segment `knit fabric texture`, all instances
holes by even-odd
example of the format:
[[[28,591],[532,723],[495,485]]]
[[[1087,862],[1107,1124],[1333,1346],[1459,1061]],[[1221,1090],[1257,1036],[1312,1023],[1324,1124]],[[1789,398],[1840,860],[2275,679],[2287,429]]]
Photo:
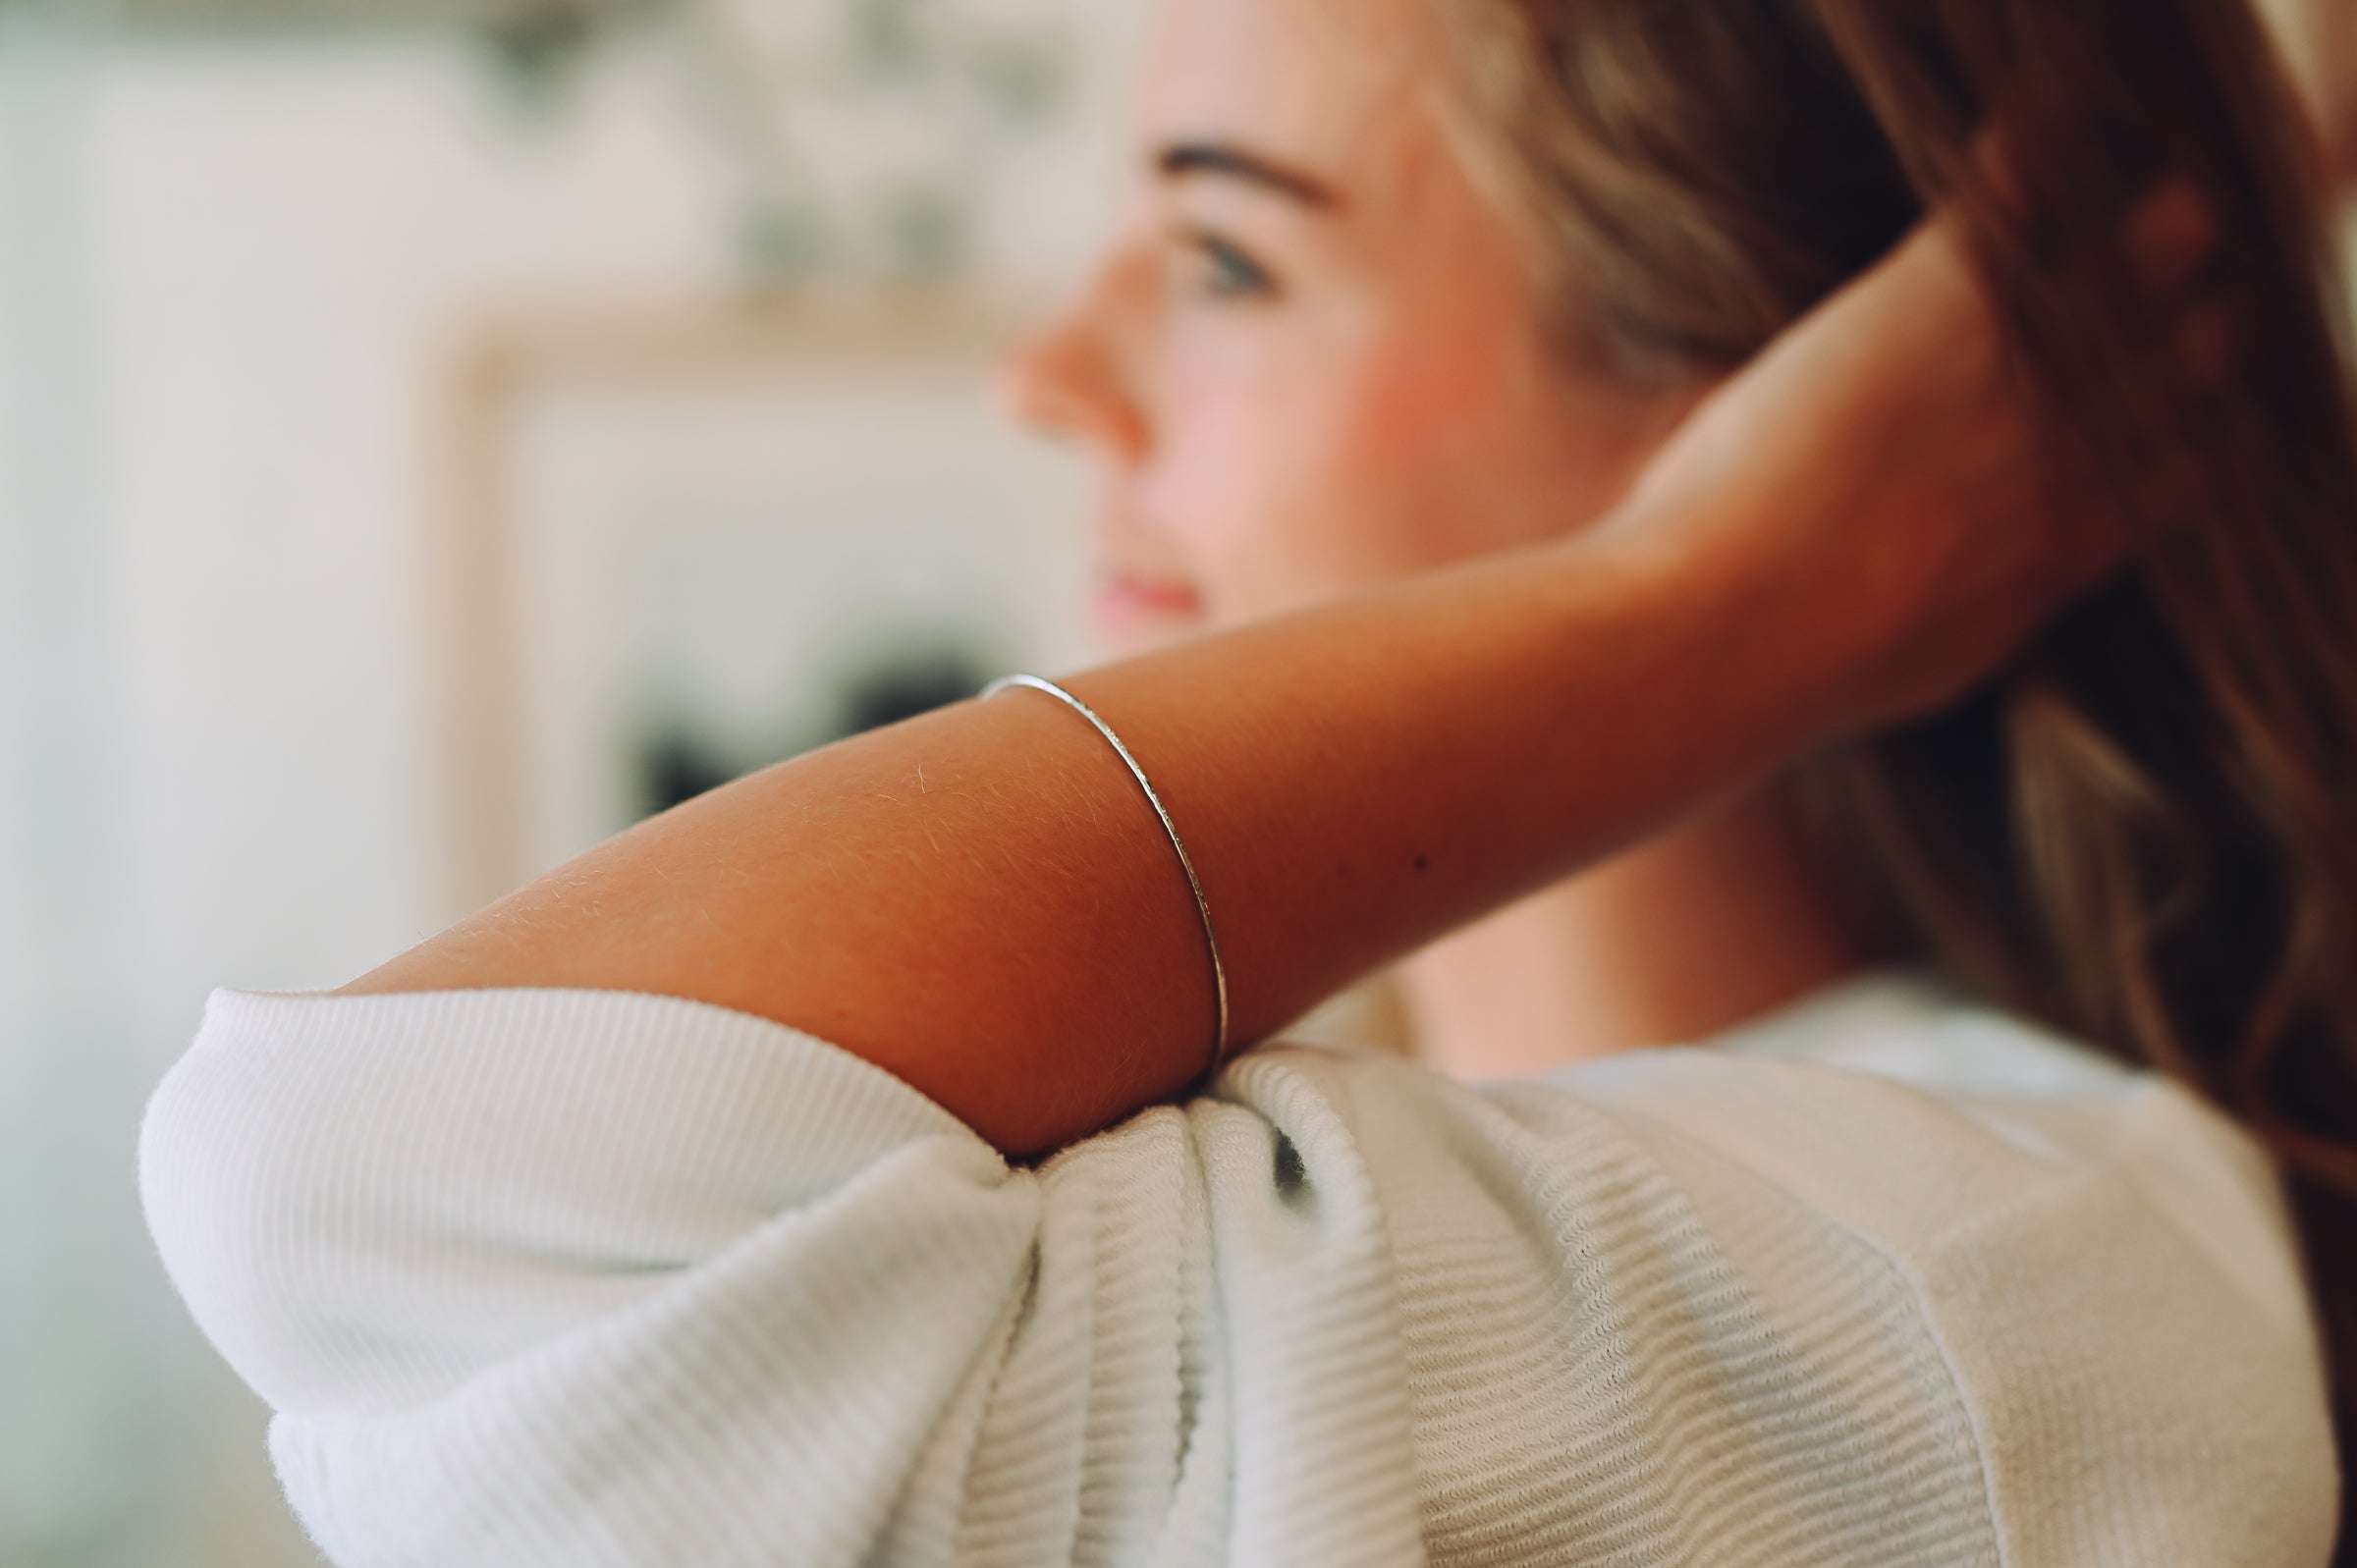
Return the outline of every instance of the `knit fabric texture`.
[[[2187,1094],[1899,970],[1841,984],[1714,1041],[1607,1058],[1539,1079],[1468,1086],[1362,1048],[1281,1043],[1235,1059],[1202,1099],[1149,1109],[1032,1167],[1016,1166],[918,1091],[818,1037],[711,1005],[639,994],[527,990],[364,997],[216,991],[192,1045],[154,1093],[139,1137],[140,1193],[164,1264],[202,1331],[274,1411],[268,1444],[289,1501],[325,1555],[343,1568],[819,1568],[842,1565],[1796,1568],[1850,1564],[2310,1568],[2328,1561],[2340,1490],[2315,1326],[2275,1171],[2240,1130]]]

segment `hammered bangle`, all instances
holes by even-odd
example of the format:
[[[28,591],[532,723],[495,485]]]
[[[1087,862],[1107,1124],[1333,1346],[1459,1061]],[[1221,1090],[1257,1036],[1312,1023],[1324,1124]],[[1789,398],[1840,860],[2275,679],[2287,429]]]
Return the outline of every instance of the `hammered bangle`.
[[[1025,685],[1046,692],[1076,710],[1111,743],[1137,781],[1161,820],[1193,892],[1210,955],[1216,1000],[1216,1024],[1214,1045],[1209,1063],[1196,1083],[1207,1084],[1224,1065],[1228,1052],[1229,1004],[1227,981],[1208,902],[1198,876],[1170,814],[1139,764],[1114,730],[1079,698],[1054,682],[1029,674],[1013,674],[994,680],[981,691],[979,700],[986,700],[1012,685]]]

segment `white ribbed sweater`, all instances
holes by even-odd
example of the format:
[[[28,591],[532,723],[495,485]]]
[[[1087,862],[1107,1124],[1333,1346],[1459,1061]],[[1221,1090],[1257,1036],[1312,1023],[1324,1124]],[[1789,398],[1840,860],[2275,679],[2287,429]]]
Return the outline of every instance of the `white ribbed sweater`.
[[[2315,1333],[2273,1172],[2253,1145],[2191,1098],[1903,974],[1842,984],[1705,1047],[1633,1054],[1526,1082],[1468,1087],[1374,1053],[1295,1044],[1244,1056],[1207,1099],[1153,1110],[1025,1170],[904,1083],[813,1036],[713,1006],[632,994],[528,991],[354,998],[217,991],[192,1048],[155,1093],[140,1136],[140,1187],[161,1257],[203,1331],[275,1411],[269,1442],[291,1504],[337,1565],[2177,1565],[2307,1568],[2326,1561],[2338,1499]]]

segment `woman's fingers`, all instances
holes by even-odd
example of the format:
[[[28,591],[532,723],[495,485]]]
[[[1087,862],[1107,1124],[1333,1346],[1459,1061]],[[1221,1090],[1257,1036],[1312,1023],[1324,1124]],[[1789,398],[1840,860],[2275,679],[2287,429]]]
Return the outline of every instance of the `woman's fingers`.
[[[2226,418],[2221,404],[2240,346],[2240,332],[2233,308],[2221,297],[2207,296],[2181,310],[2172,329],[2159,335],[2142,373],[2153,381],[2185,389],[2136,455],[2106,467],[2087,453],[2063,460],[2056,474],[2056,514],[2080,518],[2072,533],[2073,577],[2089,585],[2140,554],[2142,547],[2200,519],[2215,503],[2216,446]]]
[[[2065,461],[2079,470],[2062,487],[2076,494],[2086,515],[2069,533],[2075,579],[2090,584],[2140,553],[2140,546],[2199,515],[2206,509],[2222,398],[2230,395],[2241,336],[2235,307],[2215,277],[2223,239],[2213,207],[2195,183],[2180,175],[2155,181],[2123,211],[2110,245],[2092,240],[2075,265],[2102,269],[2103,287],[2133,289],[2146,328],[2124,370],[2152,400],[2139,428],[2143,438],[2134,454],[2114,452],[2104,464],[2090,452]]]
[[[2031,167],[2004,129],[2010,119],[2001,113],[1992,116],[1973,139],[1968,157],[1981,185],[2003,212],[2023,254],[2041,267],[2058,266],[2064,258],[2069,228],[2042,205],[2035,183],[2025,171]]]
[[[2175,303],[2206,277],[2220,245],[2219,224],[2195,183],[2181,175],[2161,179],[2128,206],[2123,220],[2127,260],[2145,299],[2157,304]],[[2060,221],[2042,201],[2037,182],[2024,172],[2032,166],[2018,155],[2013,139],[2004,133],[2005,118],[2001,112],[1977,135],[1969,151],[1970,162],[1989,192],[2008,215],[2027,253],[2045,267],[2069,268],[2089,259],[2066,242],[2067,235],[2094,233],[2081,223]],[[2096,265],[2110,265],[2114,260],[2109,246],[2097,246]]]
[[[2180,363],[2192,372],[2195,385],[2205,393],[2213,391],[2232,372],[2240,344],[2239,320],[2233,308],[2224,298],[2209,297],[2187,310],[2174,333],[2174,347]]]
[[[2136,371],[2149,383],[2178,389],[2133,455],[2115,453],[2108,465],[2091,453],[2056,453],[2055,513],[2067,521],[2068,578],[2079,587],[2090,586],[2138,555],[2142,546],[2200,518],[2211,504],[2222,406],[2241,341],[2237,317],[2226,299],[2211,293],[2175,309]]]
[[[2126,225],[2128,259],[2148,302],[2165,307],[2178,303],[2204,280],[2220,245],[2217,222],[2197,189],[2188,181],[2173,178],[2140,200],[2130,213]]]

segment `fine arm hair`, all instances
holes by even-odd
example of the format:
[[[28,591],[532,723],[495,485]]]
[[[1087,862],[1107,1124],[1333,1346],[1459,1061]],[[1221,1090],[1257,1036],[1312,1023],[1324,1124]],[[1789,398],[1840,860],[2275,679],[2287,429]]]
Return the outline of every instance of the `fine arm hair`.
[[[2079,444],[2139,527],[2135,568],[2061,619],[2003,673],[1937,719],[1810,759],[1793,787],[1869,946],[1941,964],[2015,1010],[2171,1074],[2242,1121],[2285,1171],[2330,1364],[2344,1452],[2357,1421],[2357,832],[2342,789],[2357,767],[2357,471],[2348,350],[2323,179],[2283,70],[2246,0],[1439,0],[1456,27],[1471,134],[1533,233],[1553,288],[1550,327],[1566,352],[1649,383],[1730,369],[1885,253],[1936,204],[1953,204],[2056,440]],[[2224,237],[2207,286],[2231,308],[2235,353],[2223,387],[2151,374],[2151,313],[2122,249],[2120,214],[2163,177],[2191,182]],[[2033,152],[2001,193],[1975,150],[1990,130]],[[2165,507],[2134,478],[2166,457],[2184,478]],[[2182,439],[2185,407],[2200,408],[2199,439]]]

